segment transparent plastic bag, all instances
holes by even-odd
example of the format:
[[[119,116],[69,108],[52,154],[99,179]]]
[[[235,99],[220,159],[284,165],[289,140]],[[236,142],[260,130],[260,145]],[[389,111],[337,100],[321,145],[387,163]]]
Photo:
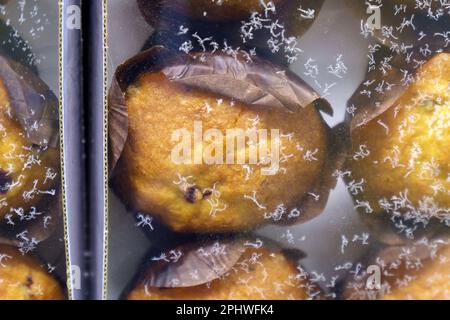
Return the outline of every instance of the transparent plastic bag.
[[[114,299],[258,299],[449,298],[445,284],[421,295],[414,291],[414,277],[428,277],[427,270],[433,270],[442,278],[448,277],[445,267],[436,266],[446,255],[445,235],[448,231],[448,161],[444,151],[449,146],[448,95],[448,5],[439,2],[355,1],[136,1],[125,2],[110,0],[103,3],[104,21],[105,92],[109,93],[107,118],[109,171],[107,176],[109,207],[105,212],[108,249],[104,267],[107,277],[104,295]],[[404,261],[405,250],[407,254],[404,270],[387,281],[383,278],[399,260]],[[419,244],[435,254],[421,256],[416,249]],[[254,249],[249,259],[234,254],[250,248]],[[267,262],[264,257],[267,252],[279,264]],[[350,287],[359,287],[358,295],[348,293]],[[255,285],[252,277],[265,279]],[[280,250],[271,251],[273,241]],[[289,249],[303,254],[289,255]]]

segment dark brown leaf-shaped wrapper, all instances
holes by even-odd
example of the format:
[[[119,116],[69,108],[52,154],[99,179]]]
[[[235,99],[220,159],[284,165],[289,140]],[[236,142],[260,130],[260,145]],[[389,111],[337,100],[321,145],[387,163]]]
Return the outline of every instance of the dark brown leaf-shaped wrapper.
[[[147,269],[144,276],[146,284],[150,287],[166,288],[183,287],[191,287],[201,285],[210,282],[219,278],[226,274],[238,261],[245,250],[243,241],[222,241],[219,243],[193,244],[184,246],[178,250],[182,252],[183,256],[179,263],[162,262],[154,264]],[[223,252],[214,252],[216,244],[224,247]],[[198,276],[192,277],[192,271],[198,271]]]
[[[404,265],[407,259],[410,263],[410,267],[420,268],[418,270],[410,269],[419,273],[421,268],[427,263],[437,259],[440,250],[450,246],[450,238],[444,234],[440,234],[433,238],[424,238],[408,244],[391,246],[379,245],[371,250],[361,262],[363,266],[361,274],[355,275],[348,275],[347,279],[343,282],[341,291],[342,299],[354,299],[361,300],[382,298],[383,292],[383,286],[387,284],[395,286],[397,277],[400,280],[407,276],[413,277],[413,274],[398,274],[399,266]],[[364,270],[369,266],[377,266],[381,268],[381,290],[366,288],[369,275]]]
[[[349,116],[346,118],[349,129],[350,136],[353,131],[359,127],[364,125],[373,120],[395,105],[396,101],[409,89],[409,85],[405,85],[402,81],[405,77],[402,71],[406,71],[414,77],[419,70],[419,65],[414,64],[414,60],[419,61],[428,61],[436,54],[443,51],[441,46],[434,52],[432,52],[425,58],[420,51],[414,48],[406,53],[398,54],[384,46],[380,46],[376,53],[373,55],[374,59],[373,69],[368,72],[365,79],[356,90],[354,94],[349,100],[348,105],[356,107],[357,111],[353,117]],[[383,92],[377,92],[376,87],[383,81],[392,85],[391,89]],[[385,59],[389,59],[388,68],[380,66]],[[371,95],[362,94],[363,91],[370,91]],[[371,82],[371,84],[366,85],[366,82]]]
[[[234,57],[223,54],[201,53],[194,55],[179,54],[175,55],[168,50],[161,46],[156,46],[138,54],[117,68],[109,94],[109,120],[110,172],[112,172],[123,150],[128,133],[127,112],[125,101],[125,93],[129,85],[133,83],[139,75],[145,72],[159,71],[163,73],[172,81],[190,87],[204,90],[254,106],[269,107],[276,107],[292,111],[315,102],[319,110],[332,114],[331,106],[325,100],[321,99],[313,89],[289,70],[285,70],[269,62],[252,56],[252,62],[248,62],[246,56],[240,55]]]
[[[279,245],[272,241],[267,239],[257,239],[253,237],[244,237],[240,238],[224,238],[216,240],[211,239],[183,244],[172,250],[171,252],[182,256],[176,261],[166,260],[152,261],[155,255],[152,255],[145,259],[142,267],[143,271],[132,283],[130,287],[125,291],[125,295],[138,283],[145,283],[148,288],[180,288],[193,287],[203,285],[224,277],[235,268],[242,256],[247,250],[265,248],[275,253],[281,252],[294,263],[306,256],[299,250],[283,250]],[[166,256],[169,258],[170,254]]]
[[[42,80],[41,80],[31,71],[18,63],[3,56],[0,56],[0,78],[7,90],[11,104],[11,108],[13,115],[24,129],[25,135],[30,142],[44,148],[49,147],[54,148],[58,148],[59,139],[58,122],[58,100]],[[48,228],[44,228],[42,221],[32,221],[26,222],[18,221],[14,221],[15,225],[12,229],[9,225],[0,226],[0,233],[3,238],[10,239],[3,242],[19,243],[16,240],[16,235],[27,230],[29,235],[39,241],[47,239],[53,231],[53,225],[58,223],[60,211],[60,198],[57,193],[52,199],[43,202],[38,205],[42,208],[48,209],[47,215],[52,217],[52,223]]]
[[[37,77],[34,73],[18,63],[3,56],[0,56],[0,78],[3,82],[9,95],[13,115],[22,126],[29,141],[39,146],[57,148],[59,140],[58,121],[58,100],[44,82]]]
[[[125,99],[125,93],[128,87],[141,73],[153,71],[161,71],[172,81],[190,87],[205,90],[252,106],[265,107],[275,107],[293,112],[299,108],[305,107],[313,103],[318,110],[329,114],[333,112],[328,102],[324,99],[320,98],[318,94],[301,79],[291,72],[262,59],[254,57],[250,63],[246,56],[240,55],[234,57],[222,54],[206,53],[200,53],[196,55],[174,54],[162,46],[155,46],[137,55],[118,67],[109,92],[109,166],[111,175],[120,157],[127,139],[128,129],[128,117]],[[321,213],[326,205],[330,191],[336,184],[336,180],[332,175],[333,171],[343,163],[341,143],[336,134],[330,128],[329,133],[329,154],[320,177],[311,192],[318,195],[318,200],[308,195],[301,199],[301,216],[296,219],[289,219],[285,217],[280,223],[290,224],[308,221]]]

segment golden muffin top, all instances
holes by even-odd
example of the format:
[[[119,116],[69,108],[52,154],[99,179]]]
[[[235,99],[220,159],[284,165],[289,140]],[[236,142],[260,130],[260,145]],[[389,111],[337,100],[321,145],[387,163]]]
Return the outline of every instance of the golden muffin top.
[[[0,300],[64,300],[64,295],[59,283],[53,277],[38,261],[31,257],[23,255],[15,248],[8,246],[0,245]]]
[[[128,111],[128,137],[122,154],[114,173],[113,185],[118,195],[133,209],[153,214],[177,231],[201,232],[247,230],[261,224],[289,220],[293,221],[301,215],[301,203],[312,197],[321,179],[328,152],[328,133],[327,128],[314,104],[302,107],[293,112],[279,107],[252,106],[202,90],[189,88],[171,81],[161,72],[148,72],[141,75],[126,91],[126,103]],[[252,143],[248,138],[242,146],[237,143],[234,129],[245,133],[254,132],[256,140]],[[191,140],[197,130],[201,130],[202,140]]]
[[[382,211],[396,214],[400,212],[417,222],[426,222],[433,218],[443,221],[449,218],[448,213],[450,206],[450,156],[447,151],[450,145],[450,54],[444,53],[437,55],[421,67],[414,80],[393,106],[374,119],[354,129],[352,133],[352,143],[353,151],[350,165],[354,182],[362,183],[362,189],[354,191],[356,198],[361,201],[368,201],[370,208],[365,209],[377,213]]]

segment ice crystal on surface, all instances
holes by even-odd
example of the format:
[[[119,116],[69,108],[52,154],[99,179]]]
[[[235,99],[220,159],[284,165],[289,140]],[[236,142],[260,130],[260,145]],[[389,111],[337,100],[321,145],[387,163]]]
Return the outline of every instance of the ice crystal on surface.
[[[138,221],[136,225],[139,227],[145,228],[149,228],[152,231],[154,231],[154,228],[152,224],[154,218],[148,215],[140,214],[138,214],[137,217]]]
[[[19,241],[19,251],[24,255],[25,255],[32,252],[36,249],[38,244],[41,242],[37,240],[37,239],[33,237],[29,237],[28,232],[29,231],[24,231],[16,236],[16,237]]]

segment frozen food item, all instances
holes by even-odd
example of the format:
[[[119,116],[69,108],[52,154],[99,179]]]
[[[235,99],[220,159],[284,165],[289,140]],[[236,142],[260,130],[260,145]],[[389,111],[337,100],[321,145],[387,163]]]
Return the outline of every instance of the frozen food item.
[[[365,272],[357,277],[350,277],[344,286],[343,298],[355,300],[377,299],[388,300],[450,300],[450,241],[445,238],[430,240],[425,238],[409,246],[399,246],[383,248],[376,254],[371,257],[371,265],[370,274]]]
[[[443,24],[421,13],[421,9],[408,10],[419,3],[426,5],[426,1],[348,1],[363,5],[361,20],[367,21],[377,8],[366,14],[366,2],[382,3],[380,28],[370,30],[343,5],[343,1],[327,1],[320,11],[294,8],[289,13],[313,23],[307,32],[288,28],[288,12],[280,12],[283,0],[275,3],[276,10],[262,10],[238,19],[229,16],[213,15],[211,9],[198,11],[196,16],[188,6],[189,1],[184,1],[177,11],[169,9],[174,2],[166,1],[162,10],[147,18],[148,25],[139,15],[136,1],[109,0],[107,6],[98,6],[105,15],[104,25],[98,25],[96,40],[105,67],[98,76],[104,76],[102,85],[111,85],[108,123],[109,129],[110,189],[100,189],[99,198],[109,202],[105,217],[109,225],[100,225],[97,235],[109,234],[108,249],[100,248],[99,255],[108,254],[107,276],[108,288],[103,294],[113,299],[123,293],[122,299],[211,299],[209,294],[214,293],[223,298],[223,288],[229,285],[234,292],[241,294],[241,290],[230,281],[223,285],[215,284],[220,279],[203,279],[198,283],[183,276],[198,277],[194,268],[188,267],[176,272],[159,272],[158,260],[165,266],[177,264],[179,253],[176,245],[164,246],[171,241],[183,244],[192,239],[220,237],[224,231],[230,237],[240,236],[245,229],[232,228],[226,231],[208,228],[201,231],[176,229],[156,212],[135,207],[126,199],[132,191],[128,184],[118,185],[127,180],[125,173],[118,176],[132,124],[126,99],[131,90],[142,91],[139,106],[148,110],[152,103],[146,103],[146,97],[154,98],[153,93],[170,86],[186,86],[189,94],[197,90],[212,96],[199,118],[213,112],[216,106],[244,104],[253,105],[249,99],[242,101],[248,80],[232,86],[233,90],[225,91],[230,78],[217,76],[205,62],[211,54],[234,57],[248,61],[265,59],[274,64],[282,65],[304,79],[327,99],[336,104],[334,116],[323,118],[339,132],[337,138],[328,138],[328,151],[333,152],[337,142],[349,143],[349,162],[365,159],[367,153],[364,144],[351,146],[350,136],[367,125],[384,127],[384,115],[391,113],[416,79],[416,67],[427,62],[434,54],[446,51],[444,33],[437,31]],[[285,226],[283,218],[292,212],[282,208],[270,218],[250,229],[262,226],[257,232],[296,248],[306,248],[309,257],[301,262],[310,273],[312,281],[322,284],[325,296],[334,299],[344,297],[336,295],[347,273],[351,276],[372,270],[369,266],[377,264],[377,257],[364,267],[366,253],[372,257],[372,250],[388,243],[403,246],[396,256],[409,255],[406,245],[425,234],[428,238],[441,228],[446,228],[447,219],[412,218],[414,210],[401,194],[389,200],[393,206],[382,212],[363,197],[367,182],[360,177],[366,173],[362,167],[357,178],[350,166],[343,168],[334,165],[333,175],[339,178],[338,186],[329,199],[318,192],[310,192],[311,197],[325,201],[328,207],[320,217],[308,224]],[[192,175],[175,175],[169,183],[185,184],[179,194],[196,203],[203,197],[204,187],[191,179]],[[413,271],[395,274],[386,284],[391,286],[393,295],[407,282]],[[153,50],[158,44],[169,48],[172,55],[135,54],[141,50]],[[184,112],[174,112],[170,119],[160,117],[159,123],[183,123]],[[374,65],[373,54],[382,44],[386,45],[387,56]],[[367,102],[342,105],[352,93],[369,98]],[[176,110],[170,102],[179,92],[167,90],[161,105]],[[104,117],[104,100],[100,97],[94,113],[99,121]],[[373,77],[371,73],[361,84],[366,68],[386,73],[387,77]],[[138,262],[150,245],[154,249],[143,268]],[[344,116],[356,114],[351,127],[340,126]],[[182,54],[187,54],[199,68],[194,74],[191,68],[185,68],[187,58]],[[178,59],[181,72],[168,72],[166,66]],[[103,126],[97,128],[99,149],[104,147]],[[389,12],[394,12],[397,3],[399,11],[393,21],[385,10],[389,4]],[[162,125],[155,123],[153,136],[160,137]],[[148,164],[153,160],[151,148],[145,148]],[[422,280],[433,282],[433,275],[423,273]],[[124,293],[123,289],[138,272],[138,277]],[[192,132],[195,128],[192,121],[182,128]],[[247,195],[257,205],[261,201],[252,193]],[[376,298],[388,297],[391,293],[379,291]],[[407,289],[416,296],[412,278]],[[145,122],[145,117],[138,115],[132,123]],[[298,211],[294,211],[288,221],[296,222]],[[134,57],[116,70],[118,64],[128,57]],[[385,273],[395,273],[395,262]],[[150,169],[151,178],[162,173]],[[390,123],[390,130],[400,127],[398,123]],[[430,39],[442,41],[440,49]],[[148,167],[142,159],[138,169]],[[302,204],[300,213],[310,212]],[[99,206],[99,217],[103,216],[103,206]],[[149,87],[148,94],[143,94],[145,85]],[[135,34],[128,40],[123,34]],[[151,278],[159,275],[157,284]],[[366,139],[371,139],[370,133],[365,132]],[[103,165],[95,160],[97,169]],[[419,285],[424,294],[428,289]],[[223,13],[226,1],[221,1]],[[302,1],[287,1],[294,5]],[[183,101],[190,101],[183,93]],[[102,179],[103,170],[96,177]],[[401,59],[392,58],[401,53]],[[138,140],[149,137],[150,132]],[[277,226],[264,226],[274,222]],[[121,206],[120,199],[128,206]],[[372,169],[368,161],[366,169]],[[216,291],[208,291],[208,285]],[[285,70],[278,68],[281,75]],[[302,154],[311,160],[310,155]],[[384,175],[390,175],[390,169]]]
[[[70,195],[67,203],[61,183],[63,169],[66,179],[71,180],[67,172],[80,171],[81,167],[73,168],[73,160],[61,169],[60,138],[60,121],[59,112],[64,113],[65,119],[79,119],[79,109],[77,104],[72,102],[70,82],[77,80],[79,65],[71,64],[70,59],[75,60],[78,44],[76,37],[64,32],[71,26],[59,24],[65,13],[69,14],[67,1],[0,1],[0,232],[0,299],[25,300],[54,300],[74,297],[79,277],[69,272],[71,266],[67,266],[70,251],[70,262],[78,266],[77,246],[79,225],[83,219],[80,214],[70,215],[72,205],[79,197]],[[69,144],[69,150],[77,150],[78,141],[69,139],[73,133],[69,128],[70,133],[63,144]],[[69,195],[79,191],[72,187],[72,180],[64,185]],[[77,1],[72,1],[70,7],[77,10]],[[68,128],[61,128],[62,134]]]
[[[228,241],[221,240],[216,242],[190,244],[171,251],[166,257],[178,257],[178,261],[162,262],[156,262],[159,257],[153,257],[153,262],[145,266],[143,272],[124,297],[129,300],[288,300],[301,300],[319,298],[321,294],[320,288],[311,282],[306,271],[290,259],[277,247],[262,245],[262,241],[257,239],[253,242],[240,240]]]
[[[373,105],[362,108],[352,121],[351,136],[352,148],[348,163],[351,173],[350,182],[355,200],[360,208],[367,214],[389,214],[390,219],[401,218],[414,224],[410,228],[416,228],[420,225],[426,226],[430,221],[439,221],[445,223],[449,221],[450,193],[450,159],[447,151],[450,146],[450,110],[449,106],[450,96],[450,54],[442,53],[435,56],[425,63],[410,80],[409,84],[404,86],[392,81],[395,77],[382,79],[384,84],[395,84],[391,91],[372,98]],[[404,70],[395,68],[390,72],[403,74]]]
[[[249,53],[254,52],[261,56],[266,56],[282,65],[288,65],[297,60],[300,53],[302,52],[298,38],[304,34],[312,25],[316,19],[323,5],[324,0],[299,0],[289,1],[285,0],[269,1],[215,1],[203,0],[181,1],[155,1],[141,0],[137,2],[148,23],[154,28],[153,40],[158,39],[154,44],[163,45],[175,51],[191,52],[211,50],[221,50],[225,51],[244,50]]]
[[[63,291],[57,280],[47,271],[47,267],[42,264],[30,255],[22,255],[17,248],[6,245],[0,245],[0,300],[61,300],[65,299]]]
[[[248,230],[264,224],[305,221],[320,213],[330,188],[332,153],[329,146],[330,133],[320,114],[320,110],[329,107],[306,84],[289,72],[258,58],[249,62],[242,56],[233,57],[223,54],[201,54],[197,57],[185,55],[172,56],[160,47],[156,47],[134,58],[119,68],[110,95],[110,149],[113,172],[112,185],[119,197],[134,211],[147,213],[157,217],[176,231],[204,233]]]
[[[4,218],[8,214],[21,211],[23,218],[29,216],[34,212],[34,217],[39,214],[36,210],[36,206],[40,203],[48,201],[55,196],[59,173],[59,153],[57,144],[58,138],[57,121],[58,117],[57,100],[45,84],[30,71],[15,62],[4,57],[0,57],[0,197],[2,204],[0,208],[0,218]]]

